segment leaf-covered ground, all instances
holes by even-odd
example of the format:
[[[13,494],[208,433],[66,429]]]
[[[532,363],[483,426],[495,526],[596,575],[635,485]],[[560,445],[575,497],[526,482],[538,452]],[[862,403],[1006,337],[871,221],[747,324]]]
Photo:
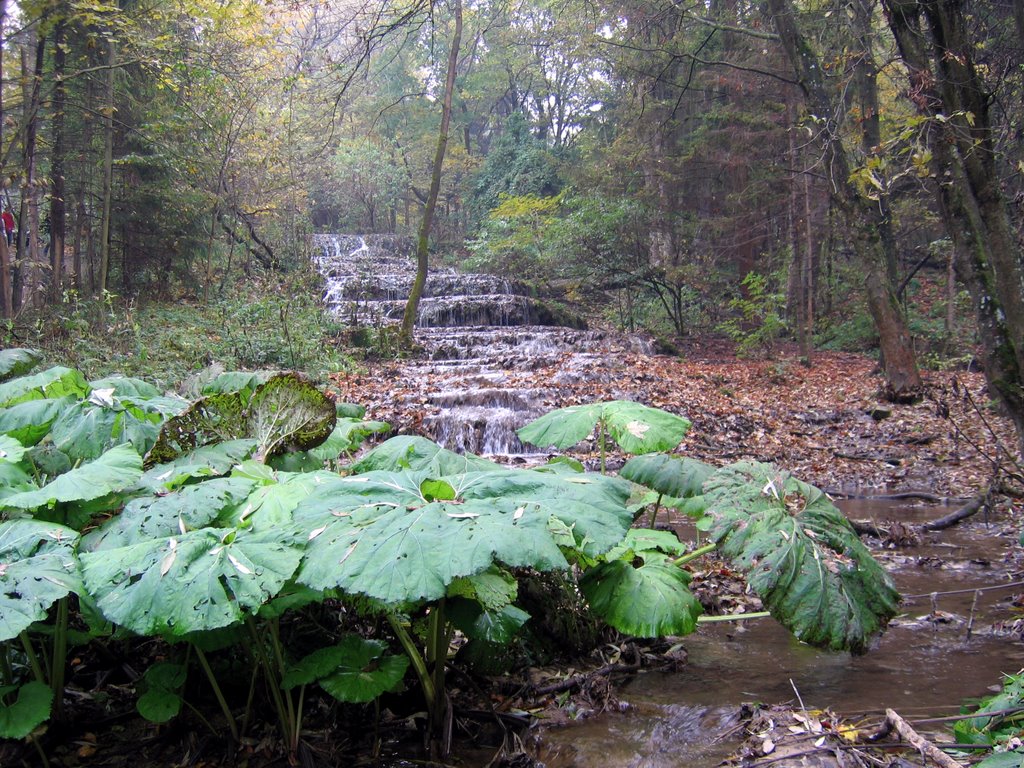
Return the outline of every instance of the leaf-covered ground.
[[[543,389],[550,393],[543,405],[548,408],[612,399],[631,399],[686,416],[694,423],[679,452],[716,464],[746,459],[777,463],[806,481],[831,491],[868,494],[901,490],[924,490],[942,496],[969,497],[992,480],[992,457],[1016,445],[1010,423],[991,405],[982,373],[971,372],[926,373],[926,396],[916,404],[888,404],[878,396],[882,382],[872,359],[847,353],[816,353],[810,369],[785,356],[769,361],[740,360],[716,347],[695,346],[682,358],[615,351],[599,356],[566,355],[560,360],[528,370],[516,370],[512,360],[499,385],[514,389]],[[423,420],[437,412],[428,402],[429,393],[466,386],[462,376],[420,363],[386,363],[361,373],[335,376],[334,384],[341,398],[367,405],[371,417],[389,421],[400,432],[419,432]]]

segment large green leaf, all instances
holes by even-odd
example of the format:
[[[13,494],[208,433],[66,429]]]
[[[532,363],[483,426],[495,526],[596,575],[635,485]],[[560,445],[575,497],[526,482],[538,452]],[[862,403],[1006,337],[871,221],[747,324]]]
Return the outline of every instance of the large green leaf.
[[[16,701],[10,705],[3,705],[0,699],[0,738],[13,739],[24,739],[49,718],[54,694],[50,687],[38,681],[31,681],[20,687]],[[13,691],[14,687],[1,687],[0,697],[4,696]]]
[[[184,635],[188,633],[228,626],[240,621],[274,596],[294,573],[302,554],[302,540],[289,530],[260,531],[205,528],[173,536],[150,539],[125,546],[84,553],[80,557],[85,584],[106,618],[139,634]]]
[[[447,616],[454,626],[460,630],[469,640],[481,640],[492,643],[506,644],[510,642],[518,631],[531,617],[528,613],[513,605],[506,605],[499,608],[486,608],[477,602],[459,598],[449,600],[447,607]]]
[[[424,472],[387,473],[376,472],[340,479],[322,486],[296,507],[294,518],[310,539],[297,580],[315,589],[337,587],[394,605],[441,598],[454,579],[483,571],[495,561],[511,566],[529,566],[542,570],[565,568],[568,564],[558,545],[567,539],[576,548],[594,557],[616,545],[628,528],[632,518],[625,506],[629,485],[611,478],[570,478],[519,470],[502,470],[436,478]],[[422,489],[439,478],[456,491],[457,499],[428,501]]]
[[[139,400],[148,400],[162,397],[162,393],[157,387],[140,379],[118,375],[114,375],[89,382],[92,390],[112,390],[114,395]],[[180,401],[182,409],[187,406],[188,402],[179,398],[173,398]]]
[[[0,407],[8,407],[24,401],[39,399],[51,399],[69,396],[77,398],[85,397],[89,391],[89,385],[78,370],[57,366],[33,375],[17,378],[0,384]]]
[[[709,533],[725,557],[744,574],[771,614],[805,643],[863,653],[873,635],[877,634],[897,612],[900,597],[890,577],[865,548],[846,519],[822,491],[768,465],[742,461],[717,471],[705,484],[706,513],[711,522]]]
[[[74,548],[79,535],[75,531],[59,525],[24,519],[0,522],[0,642],[10,640],[34,622],[45,618],[48,608],[57,600],[81,589]]]
[[[130,444],[137,453],[144,455],[157,439],[164,417],[158,413],[150,413],[112,397],[102,402],[94,398],[95,390],[90,400],[81,401],[65,409],[51,426],[51,438],[56,448],[66,454],[74,461],[94,459],[110,448],[122,444]]]
[[[602,555],[621,541],[632,521],[632,513],[625,507],[631,491],[630,485],[620,479],[596,474],[558,474],[519,470],[503,470],[495,472],[471,473],[452,482],[459,492],[459,498],[484,504],[495,503],[512,506],[515,514],[521,517],[533,514],[549,515],[571,530],[575,548],[589,557]]]
[[[512,603],[518,595],[518,583],[513,575],[494,566],[485,571],[455,580],[450,584],[447,593],[449,598],[463,597],[474,601],[488,609],[494,610],[502,608]]]
[[[385,433],[391,429],[391,425],[385,422],[344,417],[338,417],[336,424],[328,439],[318,446],[310,449],[309,453],[323,462],[337,459],[340,455],[353,453],[369,435]]]
[[[658,556],[678,557],[686,553],[688,546],[681,541],[673,531],[656,530],[645,528],[631,528],[621,542],[604,555],[604,559],[609,560],[617,559],[632,560],[635,555],[647,560]]]
[[[660,454],[635,456],[627,461],[619,472],[620,476],[651,489],[668,497],[687,498],[702,495],[703,485],[715,470],[714,467],[694,459]]]
[[[52,424],[65,409],[71,406],[77,401],[72,397],[49,399],[38,399],[22,402],[12,406],[0,408],[0,434],[5,434],[15,438],[24,445],[31,446],[41,441],[49,432]]]
[[[27,449],[17,440],[8,436],[0,435],[0,463],[5,463],[16,464],[20,462]]]
[[[508,643],[525,622],[530,618],[529,614],[511,604],[517,595],[518,583],[512,575],[494,566],[487,570],[471,576],[457,579],[449,585],[446,614],[450,622],[470,639],[498,643]]]
[[[320,486],[337,478],[336,474],[324,471],[301,473],[278,473],[273,482],[258,486],[243,500],[220,516],[219,525],[251,526],[256,530],[270,530],[281,526],[288,527],[292,521],[292,512],[298,504]],[[239,476],[237,471],[233,477]]]
[[[407,435],[402,435],[391,438],[368,452],[349,468],[351,473],[357,474],[375,471],[389,471],[396,472],[405,469],[416,471],[423,470],[435,476],[449,475],[473,471],[485,471],[499,469],[501,465],[471,454],[461,455],[448,450],[423,437]]]
[[[4,382],[10,379],[26,374],[42,360],[42,353],[37,350],[25,348],[8,348],[0,351],[0,382]]]
[[[166,421],[162,426],[158,439],[146,457],[146,466],[170,462],[205,445],[251,436],[246,428],[243,402],[237,393],[221,393],[202,398],[178,415]]]
[[[140,478],[142,473],[142,459],[129,445],[121,445],[111,449],[94,461],[84,464],[61,475],[40,489],[18,493],[7,497],[0,501],[0,510],[13,508],[27,510],[51,506],[59,502],[86,502],[98,499],[130,486]]]
[[[252,434],[260,443],[257,458],[271,455],[284,450],[307,450],[319,445],[331,434],[336,422],[335,404],[319,389],[296,373],[283,373],[271,378],[255,390],[247,408],[247,413]]]
[[[1018,736],[1020,731],[1019,720],[1019,713],[1024,700],[1024,674],[1019,673],[1015,675],[1005,674],[1000,691],[977,702],[977,709],[969,716],[955,722],[953,726],[953,735],[958,743],[995,745]]]
[[[0,461],[0,508],[2,508],[2,500],[8,496],[37,488],[31,475],[19,465],[10,462]]]
[[[228,371],[220,374],[210,381],[204,384],[200,390],[203,396],[221,393],[239,393],[242,397],[242,402],[247,403],[255,390],[275,375],[274,371],[265,371]]]
[[[233,467],[251,456],[258,444],[252,439],[238,439],[204,446],[171,461],[153,466],[145,472],[138,485],[155,492],[171,490],[192,479],[224,475],[229,473]]]
[[[186,486],[170,494],[133,499],[125,507],[123,511],[83,537],[79,550],[85,552],[114,549],[161,538],[180,535],[188,531],[210,526],[222,513],[245,502],[255,487],[252,481],[239,478],[216,478],[205,482]]]
[[[579,584],[592,610],[612,627],[624,633],[639,637],[654,637],[689,634],[696,629],[698,616],[702,613],[701,604],[689,590],[689,574],[664,559],[653,559],[637,567],[625,560],[613,560],[588,570]]]
[[[314,651],[291,668],[283,677],[282,685],[285,689],[318,681],[323,689],[340,701],[354,703],[370,702],[383,693],[394,689],[402,679],[408,666],[408,657],[385,654],[387,646],[382,641],[365,639],[349,633],[335,646]]]
[[[518,430],[517,434],[523,442],[539,446],[554,446],[561,449],[569,448],[589,436],[598,424],[603,424],[612,438],[624,451],[634,454],[642,454],[673,449],[680,443],[691,425],[688,419],[634,402],[618,400],[563,408],[548,413]]]
[[[366,412],[366,407],[360,404],[344,402],[335,402],[336,414],[339,419],[345,418],[358,419],[364,419]]]
[[[165,422],[156,443],[146,458],[147,466],[167,462],[206,444],[242,438],[252,438],[257,441],[256,458],[262,460],[275,453],[286,450],[307,450],[322,442],[330,435],[335,423],[335,406],[319,389],[296,373],[276,374],[256,387],[248,399],[238,392],[217,393],[203,398],[181,413]]]

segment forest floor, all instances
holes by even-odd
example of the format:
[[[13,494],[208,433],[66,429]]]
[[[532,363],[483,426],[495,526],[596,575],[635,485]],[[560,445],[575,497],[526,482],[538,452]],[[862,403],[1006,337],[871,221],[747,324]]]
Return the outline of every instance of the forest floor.
[[[501,386],[511,389],[545,389],[549,394],[544,406],[550,409],[608,399],[630,399],[688,417],[694,424],[677,452],[718,465],[746,459],[775,463],[801,479],[841,495],[922,491],[954,498],[970,497],[993,482],[996,465],[1020,472],[1011,460],[1016,444],[1011,423],[992,405],[982,373],[959,371],[926,373],[924,397],[912,404],[888,404],[879,395],[882,379],[870,357],[846,353],[817,353],[808,368],[789,355],[767,360],[737,359],[725,344],[695,344],[681,357],[628,353],[605,358],[566,358],[528,371],[509,369]],[[332,382],[341,399],[367,405],[369,417],[387,421],[399,432],[417,432],[423,419],[432,414],[426,394],[451,384],[425,368],[385,362],[360,373],[336,376]],[[570,453],[586,460],[586,445]]]

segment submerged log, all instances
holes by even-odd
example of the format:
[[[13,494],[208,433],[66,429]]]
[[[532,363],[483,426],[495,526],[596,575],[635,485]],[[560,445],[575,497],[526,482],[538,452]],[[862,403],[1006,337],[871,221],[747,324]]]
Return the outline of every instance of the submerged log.
[[[948,528],[972,516],[985,507],[990,495],[990,490],[987,486],[976,496],[967,503],[951,513],[940,518],[922,525],[922,529],[926,531],[936,531]]]

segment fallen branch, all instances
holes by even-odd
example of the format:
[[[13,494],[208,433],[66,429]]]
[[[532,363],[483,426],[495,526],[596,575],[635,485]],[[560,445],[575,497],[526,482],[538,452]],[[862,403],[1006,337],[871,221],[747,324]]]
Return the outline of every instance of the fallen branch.
[[[884,455],[876,453],[872,454],[868,453],[864,453],[858,454],[841,451],[834,451],[833,455],[838,458],[860,461],[875,461],[897,466],[901,464],[903,459]]]
[[[849,522],[855,533],[860,536],[867,535],[874,536],[878,538],[883,538],[887,533],[885,529],[880,527],[872,521],[856,520],[850,519]]]
[[[826,493],[830,496],[836,498],[873,501],[878,500],[894,500],[917,499],[938,504],[947,504],[954,500],[947,497],[942,497],[926,491],[920,491],[914,490],[888,494],[869,495],[845,492],[826,488]],[[959,502],[963,499],[954,499]]]
[[[944,530],[974,515],[986,505],[990,495],[990,489],[986,488],[968,502],[950,513],[935,520],[917,526],[922,532],[927,531],[931,532]],[[871,521],[850,519],[849,522],[854,531],[859,535],[869,535],[882,538],[890,534],[890,530]],[[874,498],[893,498],[891,497],[870,497]],[[914,497],[920,497],[915,492]]]
[[[985,506],[991,492],[987,487],[970,501],[956,510],[942,517],[922,525],[922,530],[929,531],[937,531],[946,529],[972,516]]]
[[[640,670],[640,664],[610,664],[588,673],[576,675],[559,682],[532,689],[535,696],[540,696],[563,692],[577,689],[591,679],[618,673],[631,673]]]
[[[895,731],[901,738],[913,746],[923,756],[941,768],[964,768],[963,764],[950,757],[929,741],[920,736],[905,720],[892,709],[887,709],[885,727]]]

